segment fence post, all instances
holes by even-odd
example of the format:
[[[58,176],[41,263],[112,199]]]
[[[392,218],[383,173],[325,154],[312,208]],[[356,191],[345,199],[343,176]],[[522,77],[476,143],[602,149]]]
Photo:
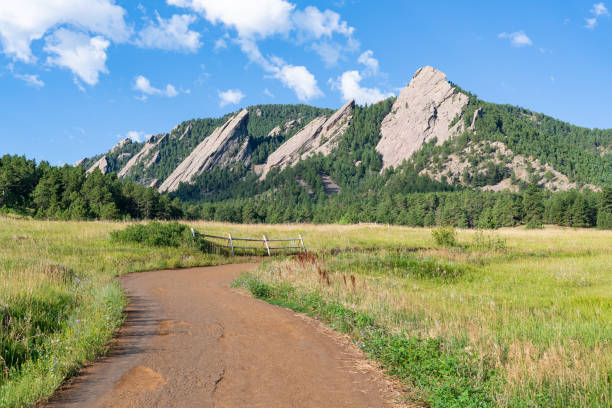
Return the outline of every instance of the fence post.
[[[234,256],[234,250],[232,238],[231,233],[229,235],[228,233],[229,241],[231,249],[232,256]]]
[[[268,243],[266,235],[263,235],[264,242],[269,256],[271,256],[270,248]]]
[[[306,252],[306,249],[304,245],[303,238],[301,234],[299,234],[299,238],[302,248],[303,252]]]
[[[195,236],[196,238],[194,228],[191,228],[192,235],[194,240],[195,240]]]

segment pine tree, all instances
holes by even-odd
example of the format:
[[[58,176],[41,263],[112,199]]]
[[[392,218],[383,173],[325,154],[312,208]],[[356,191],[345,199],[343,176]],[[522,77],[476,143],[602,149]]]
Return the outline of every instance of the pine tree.
[[[588,217],[588,211],[587,207],[586,202],[582,195],[578,195],[569,210],[571,219],[571,227],[585,227],[589,226]]]
[[[597,217],[597,227],[601,229],[612,229],[612,187],[607,187],[603,189],[603,191]]]
[[[543,197],[541,189],[537,185],[536,183],[530,183],[524,193],[523,198],[524,220],[528,228],[540,228],[542,225],[543,216],[544,212]]]

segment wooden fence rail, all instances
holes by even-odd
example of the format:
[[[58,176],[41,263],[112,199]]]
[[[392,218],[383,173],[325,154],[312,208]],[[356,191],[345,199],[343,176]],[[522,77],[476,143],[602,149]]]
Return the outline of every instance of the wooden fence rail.
[[[239,238],[233,237],[229,233],[227,237],[198,233],[192,227],[191,230],[194,240],[199,237],[216,239],[220,240],[227,241],[227,245],[212,242],[214,245],[225,248],[229,248],[233,256],[236,249],[256,249],[254,250],[265,248],[269,256],[271,256],[271,251],[276,250],[297,249],[306,252],[306,250],[303,239],[300,233],[297,238],[272,239],[268,239],[266,235],[263,235],[263,239],[251,238]],[[245,246],[240,246],[234,245],[234,241],[259,242],[263,243],[263,247]],[[296,245],[273,247],[269,245],[274,242],[295,242]]]

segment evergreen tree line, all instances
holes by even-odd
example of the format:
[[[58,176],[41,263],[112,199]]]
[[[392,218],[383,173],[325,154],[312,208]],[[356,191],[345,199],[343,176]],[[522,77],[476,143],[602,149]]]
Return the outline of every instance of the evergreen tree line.
[[[439,186],[414,172],[402,171],[397,174],[389,170],[377,178],[382,185],[364,187],[360,193],[346,190],[337,195],[327,195],[319,184],[310,193],[294,179],[297,169],[281,173],[285,186],[273,193],[268,191],[254,196],[244,193],[243,197],[214,201],[184,204],[179,199],[160,194],[155,190],[135,183],[118,180],[115,174],[102,175],[98,170],[86,176],[83,168],[70,166],[54,167],[45,162],[38,164],[23,157],[6,155],[0,159],[0,208],[16,209],[40,218],[63,219],[197,219],[251,223],[311,222],[318,223],[347,223],[372,222],[413,226],[451,225],[468,228],[494,228],[524,225],[535,227],[547,224],[575,227],[597,227],[612,230],[612,188],[604,188],[602,192],[580,191],[576,190],[552,193],[531,183],[522,193],[470,190],[436,191]],[[316,174],[303,177],[310,182]],[[432,189],[427,192],[414,192],[419,189]]]
[[[289,222],[348,223],[371,222],[419,227],[420,226],[452,225],[457,227],[493,229],[523,225],[534,228],[547,224],[572,227],[598,227],[604,229],[612,229],[612,188],[605,188],[603,192],[579,191],[575,190],[552,193],[533,184],[521,193],[469,190],[446,192],[380,194],[373,191],[362,196],[338,195],[312,200],[302,186],[297,186],[301,191],[291,188],[280,194],[255,198],[237,199],[196,204],[187,207],[185,213],[186,218],[243,223],[284,223]]]
[[[0,208],[16,210],[41,218],[81,220],[96,219],[177,219],[183,216],[182,205],[178,199],[172,200],[166,195],[161,195],[155,190],[135,183],[119,181],[115,173],[103,175],[97,170],[86,176],[84,168],[71,166],[55,167],[43,162],[37,165],[35,161],[18,156],[5,155],[0,160]]]

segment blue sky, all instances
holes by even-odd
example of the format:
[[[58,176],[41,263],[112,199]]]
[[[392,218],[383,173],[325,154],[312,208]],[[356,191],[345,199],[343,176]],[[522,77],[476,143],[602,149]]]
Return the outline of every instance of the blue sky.
[[[72,163],[80,158],[105,151],[126,136],[142,140],[146,135],[168,131],[178,123],[196,117],[216,117],[248,105],[268,103],[302,103],[335,108],[352,96],[360,103],[370,103],[400,91],[419,67],[429,64],[445,72],[449,80],[491,102],[520,105],[581,126],[612,128],[612,19],[606,3],[595,1],[431,2],[343,0],[319,1],[273,0],[167,0],[160,1],[56,0],[53,6],[42,0],[0,2],[0,153],[18,154],[55,164]]]

